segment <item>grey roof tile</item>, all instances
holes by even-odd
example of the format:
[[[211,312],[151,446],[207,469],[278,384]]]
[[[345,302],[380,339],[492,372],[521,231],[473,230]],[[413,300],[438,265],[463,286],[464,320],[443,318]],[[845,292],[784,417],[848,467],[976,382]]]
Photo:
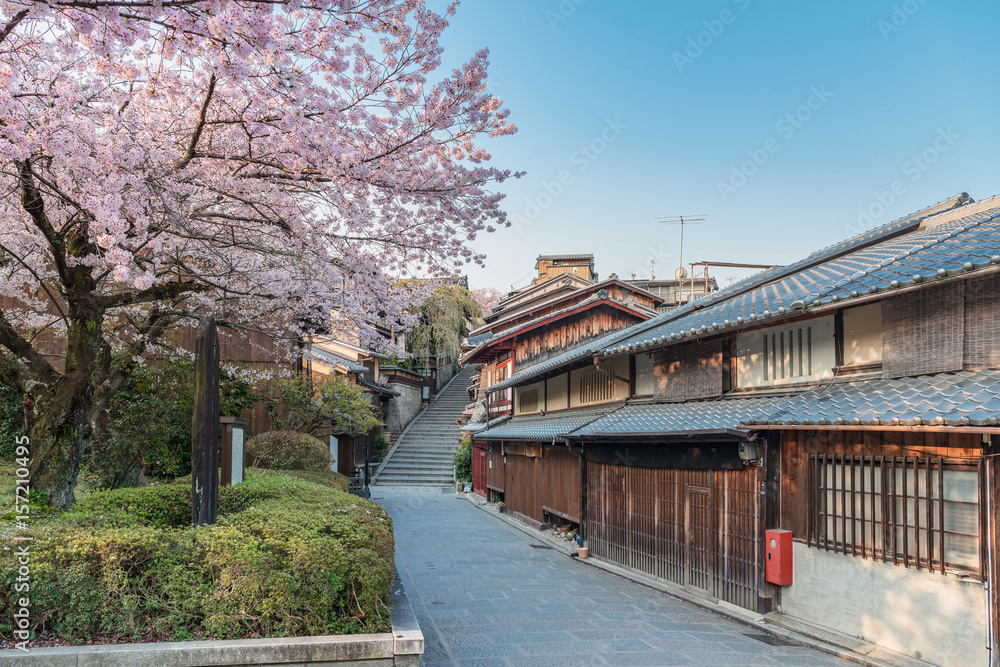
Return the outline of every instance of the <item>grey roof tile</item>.
[[[520,384],[565,365],[576,363],[596,353],[607,356],[658,345],[699,332],[737,327],[746,322],[775,317],[812,302],[821,304],[865,295],[873,290],[892,289],[913,282],[913,272],[928,278],[961,270],[965,261],[1000,263],[1000,203],[999,199],[970,204],[964,193],[929,208],[816,252],[788,266],[768,269],[735,284],[647,321],[569,350],[540,364],[518,371],[510,378],[490,387],[493,392]],[[960,216],[968,203],[969,216],[925,230],[918,229],[921,222],[937,215]],[[873,272],[883,269],[890,272],[877,276]]]
[[[909,425],[943,424],[955,426],[994,426],[1000,423],[1000,370],[982,370],[892,379],[833,383],[778,401],[769,414],[749,418],[744,421],[745,425],[855,424],[868,425],[890,424]]]
[[[368,373],[369,369],[362,364],[314,347],[308,349],[303,353],[307,356],[314,356],[324,363],[331,363],[348,367],[351,372],[360,373]]]
[[[610,406],[601,409],[577,410],[562,412],[546,415],[515,417],[505,422],[475,435],[476,440],[535,440],[548,441],[573,431],[607,414],[620,406]]]
[[[769,413],[780,399],[776,397],[759,397],[755,398],[730,398],[708,401],[694,401],[682,403],[664,403],[660,402],[634,403],[588,424],[569,434],[569,438],[621,437],[656,434],[689,433],[700,431],[710,431],[714,432],[735,430],[744,420]]]

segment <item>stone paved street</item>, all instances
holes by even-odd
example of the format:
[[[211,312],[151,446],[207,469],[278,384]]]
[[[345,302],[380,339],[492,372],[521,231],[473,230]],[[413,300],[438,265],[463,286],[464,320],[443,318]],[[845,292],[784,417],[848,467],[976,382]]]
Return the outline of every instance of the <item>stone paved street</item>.
[[[721,665],[829,667],[855,664],[803,646],[773,646],[747,636],[761,631],[568,558],[550,548],[533,548],[537,541],[444,489],[408,487],[374,487],[372,498],[387,508],[395,521],[396,565],[427,642],[423,663],[430,666],[661,665]]]

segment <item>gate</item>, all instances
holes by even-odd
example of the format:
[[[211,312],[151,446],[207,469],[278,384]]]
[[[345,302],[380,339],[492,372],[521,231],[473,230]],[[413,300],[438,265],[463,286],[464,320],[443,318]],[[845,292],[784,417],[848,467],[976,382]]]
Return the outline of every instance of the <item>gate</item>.
[[[673,583],[705,597],[720,599],[753,611],[757,611],[759,560],[759,498],[756,492],[758,467],[750,467],[735,471],[717,471],[642,468],[587,461],[587,505],[585,534],[592,555]]]
[[[486,488],[487,480],[487,464],[488,456],[486,448],[480,446],[474,442],[471,452],[472,456],[471,466],[473,489],[474,493],[478,494],[484,497],[487,496]]]
[[[686,490],[685,507],[685,550],[686,554],[685,585],[696,589],[710,596],[714,596],[713,583],[714,568],[713,547],[712,504],[711,489],[706,487],[688,486]]]

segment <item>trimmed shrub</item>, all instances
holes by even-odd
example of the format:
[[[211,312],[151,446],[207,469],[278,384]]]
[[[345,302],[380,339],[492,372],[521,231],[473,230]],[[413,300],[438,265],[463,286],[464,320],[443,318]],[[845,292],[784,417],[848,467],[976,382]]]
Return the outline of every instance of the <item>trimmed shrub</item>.
[[[455,479],[460,482],[468,482],[472,481],[471,460],[472,455],[471,448],[471,440],[465,437],[460,443],[454,455]]]
[[[179,499],[185,496],[184,483],[95,493],[79,509],[27,532],[32,538],[32,608],[47,610],[33,619],[35,632],[47,631],[77,643],[96,637],[151,641],[388,632],[390,628],[389,589],[393,575],[392,521],[382,507],[325,485],[277,471],[249,470],[246,482],[220,490],[220,517],[217,525],[197,528],[179,526]],[[16,559],[5,559],[0,565],[0,635],[10,637],[17,571]],[[143,514],[142,506],[149,501],[161,509]],[[186,522],[190,522],[190,504],[185,507]],[[338,483],[333,475],[325,481]]]
[[[371,456],[371,463],[381,463],[386,457],[388,448],[387,441],[383,435],[376,435],[373,440],[373,450]]]
[[[251,467],[279,470],[298,470],[318,472],[328,471],[330,466],[330,456],[328,444],[312,436],[292,431],[271,431],[254,437],[247,443],[246,452]]]

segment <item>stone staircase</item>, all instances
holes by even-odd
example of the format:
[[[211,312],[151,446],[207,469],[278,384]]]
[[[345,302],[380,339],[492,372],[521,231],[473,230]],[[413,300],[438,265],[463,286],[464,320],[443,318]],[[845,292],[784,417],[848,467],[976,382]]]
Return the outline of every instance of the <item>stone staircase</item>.
[[[401,485],[450,486],[453,482],[453,458],[460,439],[459,427],[456,423],[469,401],[467,390],[473,373],[465,369],[455,377],[448,386],[437,395],[432,403],[413,420],[383,464],[376,473],[374,484],[379,485]]]

